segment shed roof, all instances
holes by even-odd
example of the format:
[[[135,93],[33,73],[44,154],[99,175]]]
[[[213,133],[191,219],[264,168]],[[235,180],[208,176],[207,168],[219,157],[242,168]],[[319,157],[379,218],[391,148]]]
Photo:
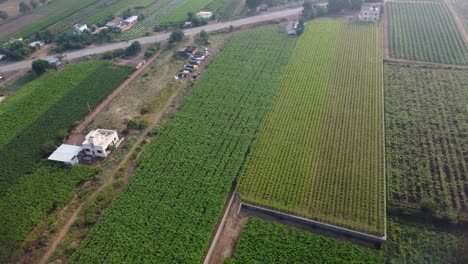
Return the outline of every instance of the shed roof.
[[[74,157],[80,152],[84,149],[80,146],[76,146],[72,145],[63,144],[48,157],[48,161],[49,160],[64,162],[71,162]]]

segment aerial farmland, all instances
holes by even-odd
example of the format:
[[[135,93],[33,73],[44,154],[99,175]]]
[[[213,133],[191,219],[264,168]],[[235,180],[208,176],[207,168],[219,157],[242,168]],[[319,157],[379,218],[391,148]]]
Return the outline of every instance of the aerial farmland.
[[[74,0],[0,1],[0,231],[0,263],[434,263],[468,263],[468,61],[467,6],[461,0],[389,0],[380,2],[339,0],[276,0],[264,1],[214,0]]]

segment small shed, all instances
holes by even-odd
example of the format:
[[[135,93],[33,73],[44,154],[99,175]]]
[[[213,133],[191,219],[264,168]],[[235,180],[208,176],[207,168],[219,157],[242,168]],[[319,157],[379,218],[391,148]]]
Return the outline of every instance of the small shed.
[[[197,12],[196,15],[198,17],[209,20],[210,19],[212,18],[213,14],[212,12],[204,11],[199,11],[201,12]]]
[[[191,56],[198,52],[198,48],[194,46],[183,46],[177,50],[177,53],[182,56]]]
[[[63,144],[48,157],[48,160],[56,161],[61,162],[68,165],[74,165],[79,163],[78,154],[84,149],[82,148],[84,147],[71,145]]]
[[[61,64],[62,63],[58,60],[60,59],[54,58],[49,61],[50,67],[54,69],[58,69]]]

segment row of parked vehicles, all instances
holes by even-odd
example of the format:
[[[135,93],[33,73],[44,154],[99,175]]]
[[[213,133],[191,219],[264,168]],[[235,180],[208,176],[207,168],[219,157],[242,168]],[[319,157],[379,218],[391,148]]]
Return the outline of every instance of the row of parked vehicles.
[[[206,48],[204,49],[200,51],[196,50],[193,54],[189,54],[189,59],[187,60],[187,64],[183,64],[183,69],[179,71],[178,76],[177,74],[176,79],[182,79],[188,77],[193,72],[192,79],[198,79],[199,75],[197,71],[198,69],[203,63],[209,55],[208,49]]]

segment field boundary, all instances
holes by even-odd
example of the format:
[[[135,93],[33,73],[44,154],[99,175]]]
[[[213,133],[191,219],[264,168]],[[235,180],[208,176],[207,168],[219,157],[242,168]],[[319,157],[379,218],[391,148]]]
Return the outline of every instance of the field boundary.
[[[215,235],[210,244],[210,246],[208,252],[205,256],[204,261],[203,259],[203,264],[209,264],[213,253],[223,230],[224,228],[225,223],[232,206],[235,197],[237,193],[236,192],[232,192],[230,200],[226,208],[225,209],[223,217],[220,222]]]
[[[385,235],[381,237],[374,235],[369,234],[330,224],[290,214],[267,208],[266,208],[248,203],[241,200],[239,208],[237,213],[238,215],[243,208],[250,211],[257,212],[271,216],[276,219],[284,219],[298,224],[326,230],[327,231],[350,237],[359,239],[368,242],[383,244],[387,241],[387,234],[385,229]]]

